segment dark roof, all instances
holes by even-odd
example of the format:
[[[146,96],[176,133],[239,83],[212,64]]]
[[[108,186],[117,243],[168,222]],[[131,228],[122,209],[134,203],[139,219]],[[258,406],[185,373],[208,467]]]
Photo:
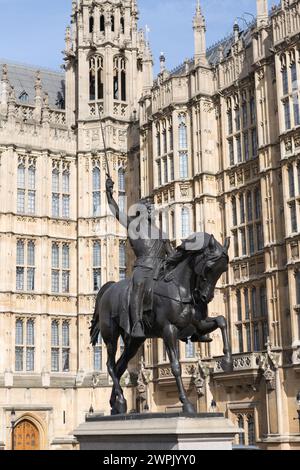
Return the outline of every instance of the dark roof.
[[[8,77],[10,84],[14,87],[16,98],[19,102],[21,95],[26,93],[28,97],[27,103],[33,105],[35,96],[35,84],[37,71],[40,71],[42,86],[42,91],[48,93],[49,97],[49,104],[51,108],[59,108],[62,106],[58,103],[65,99],[65,78],[64,73],[22,64],[13,63],[4,59],[0,59],[0,79],[3,65],[6,64],[8,71]]]

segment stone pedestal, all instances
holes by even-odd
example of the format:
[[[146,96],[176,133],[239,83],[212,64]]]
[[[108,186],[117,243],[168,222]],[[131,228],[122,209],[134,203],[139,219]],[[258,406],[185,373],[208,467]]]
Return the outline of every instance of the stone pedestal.
[[[81,450],[109,450],[113,451],[122,450],[134,451],[142,450],[231,450],[235,434],[241,432],[223,414],[215,413],[191,415],[180,413],[156,414],[129,415],[106,417],[96,415],[87,417],[86,422],[80,425],[73,433],[79,442]]]

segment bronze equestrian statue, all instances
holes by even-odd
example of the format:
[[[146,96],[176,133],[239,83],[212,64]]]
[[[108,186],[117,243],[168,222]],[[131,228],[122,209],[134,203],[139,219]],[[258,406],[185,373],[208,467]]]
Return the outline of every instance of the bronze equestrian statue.
[[[154,224],[152,214],[152,205],[148,200],[141,204],[133,216],[128,217],[121,213],[113,197],[113,181],[108,177],[106,188],[108,201],[113,214],[128,230],[129,240],[137,258],[132,278],[117,283],[110,282],[103,286],[98,294],[91,329],[91,342],[95,346],[100,332],[106,345],[108,358],[107,363],[108,371],[113,381],[113,387],[110,402],[112,415],[127,413],[127,404],[120,384],[120,380],[127,368],[129,362],[137,353],[146,338],[163,338],[179,392],[180,399],[185,413],[195,413],[194,407],[187,397],[181,378],[181,367],[178,356],[177,340],[211,341],[206,335],[220,328],[222,333],[224,357],[221,365],[225,371],[231,371],[233,367],[232,356],[228,335],[226,318],[222,317],[208,318],[208,304],[212,301],[216,284],[222,274],[228,270],[228,257],[229,239],[226,239],[224,246],[220,245],[213,236],[205,233],[197,233],[185,240],[175,251],[164,235]],[[124,343],[124,352],[116,363],[116,355],[118,342],[120,335]]]

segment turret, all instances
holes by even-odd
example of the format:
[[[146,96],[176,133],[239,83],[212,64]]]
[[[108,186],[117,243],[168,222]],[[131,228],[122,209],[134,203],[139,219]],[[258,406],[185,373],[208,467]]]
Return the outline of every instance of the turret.
[[[258,28],[266,26],[268,23],[268,0],[257,0],[257,26]]]
[[[194,38],[194,49],[195,65],[207,65],[208,63],[206,56],[206,25],[204,16],[202,14],[200,4],[200,0],[197,0],[196,11],[193,22]]]

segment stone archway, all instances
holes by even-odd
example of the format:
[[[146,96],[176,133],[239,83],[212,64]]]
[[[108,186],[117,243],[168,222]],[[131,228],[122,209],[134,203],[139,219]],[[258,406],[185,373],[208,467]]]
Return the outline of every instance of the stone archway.
[[[33,422],[28,419],[23,419],[15,426],[14,433],[14,450],[27,450],[29,451],[40,450],[40,433],[37,427]]]

